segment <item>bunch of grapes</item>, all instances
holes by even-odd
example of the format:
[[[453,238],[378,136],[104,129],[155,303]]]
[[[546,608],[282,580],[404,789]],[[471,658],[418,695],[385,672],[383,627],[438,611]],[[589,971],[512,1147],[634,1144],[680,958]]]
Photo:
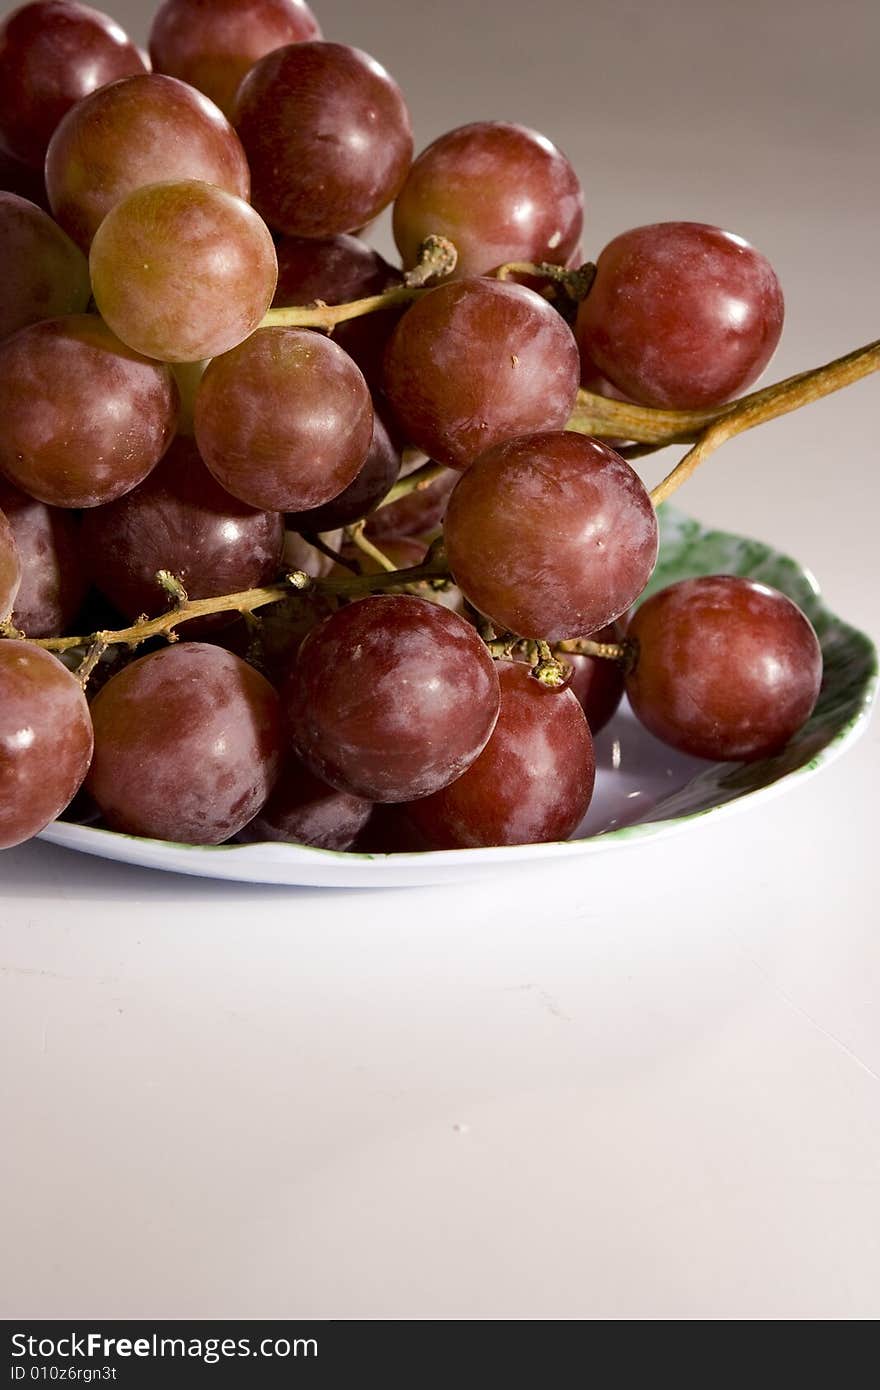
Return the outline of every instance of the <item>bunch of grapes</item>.
[[[768,365],[782,331],[783,295],[769,262],[738,235],[686,221],[628,230],[582,266],[583,192],[570,162],[545,136],[492,119],[449,131],[414,159],[409,113],[399,86],[372,55],[325,39],[305,0],[165,0],[153,22],[148,58],[109,17],[71,0],[37,0],[11,13],[0,30],[0,569],[0,849],[22,842],[68,811],[126,833],[195,844],[272,839],[343,850],[366,843],[441,848],[538,842],[573,835],[591,802],[595,770],[592,737],[627,694],[638,718],[670,745],[708,759],[754,759],[777,753],[811,714],[823,674],[819,645],[807,619],[784,595],[739,577],[712,576],[675,585],[636,607],[658,559],[656,502],[626,457],[626,441],[698,440],[693,456],[765,411],[795,405],[802,378],[733,405]],[[370,249],[361,233],[391,203],[399,268]]]

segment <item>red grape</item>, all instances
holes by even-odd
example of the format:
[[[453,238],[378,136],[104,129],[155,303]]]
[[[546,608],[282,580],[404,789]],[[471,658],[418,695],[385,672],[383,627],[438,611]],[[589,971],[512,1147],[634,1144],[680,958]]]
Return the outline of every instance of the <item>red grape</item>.
[[[308,42],[283,47],[261,59],[244,79],[237,96],[235,121],[252,170],[254,205],[275,230],[295,236],[327,237],[356,230],[376,216],[398,193],[408,172],[413,146],[409,115],[398,85],[377,61],[359,50],[339,44]]]
[[[385,389],[406,438],[438,461],[463,469],[479,454],[500,441],[537,430],[562,429],[570,418],[579,383],[579,360],[573,334],[558,313],[543,298],[520,286],[487,279],[474,278],[438,286],[415,303],[402,318],[387,351]]]
[[[288,524],[296,531],[319,534],[347,526],[371,514],[397,480],[401,465],[401,454],[378,412],[374,409],[372,440],[364,463],[352,482],[340,493],[324,505],[310,510],[292,514],[288,518]]]
[[[595,735],[609,722],[621,702],[625,685],[625,676],[622,662],[607,658],[593,657],[565,652],[560,659],[573,668],[568,687],[581,704],[591,731]],[[619,644],[626,635],[622,623],[614,623],[588,635],[597,643]]]
[[[284,530],[281,514],[253,509],[224,491],[205,467],[193,442],[179,437],[160,464],[138,488],[112,504],[92,510],[83,520],[83,545],[95,583],[116,608],[133,621],[142,613],[159,614],[168,608],[168,598],[156,581],[156,572],[165,568],[181,581],[191,599],[214,597],[273,582],[280,569]],[[197,635],[192,623],[184,629],[188,638]]]
[[[394,235],[405,265],[414,266],[420,244],[431,233],[448,237],[458,249],[456,277],[484,274],[510,261],[549,261],[563,266],[577,245],[583,225],[583,194],[577,176],[567,158],[544,136],[522,126],[498,121],[480,121],[448,132],[435,141],[415,161],[394,207]]]
[[[583,819],[591,800],[595,776],[595,761],[591,734],[578,701],[570,691],[550,691],[533,677],[524,663],[504,662],[497,664],[502,699],[497,724],[483,752],[455,782],[407,808],[412,819],[433,848],[443,849],[536,843],[569,839]]]
[[[285,237],[277,245],[279,275],[274,302],[276,306],[304,305],[320,300],[329,305],[336,305],[378,294],[403,282],[403,275],[363,242],[348,234],[325,238]],[[378,311],[336,325],[333,338],[358,363],[372,389],[381,385],[383,361],[388,342],[404,310],[400,306]]]
[[[681,581],[656,594],[637,609],[627,634],[637,645],[636,663],[627,678],[627,694],[636,715],[655,735],[684,752],[709,759],[750,760],[776,754],[810,716],[820,691],[823,659],[816,635],[802,611],[782,593],[747,578],[724,575]]]
[[[13,612],[13,623],[30,637],[40,638],[60,635],[74,619],[85,597],[87,585],[83,569],[79,522],[71,512],[50,507],[26,495],[0,478],[0,507],[5,512],[16,541],[22,568],[22,580]]]
[[[41,208],[11,193],[2,192],[0,196],[0,262],[5,268],[0,290],[0,340],[31,324],[64,315],[83,312],[89,303],[91,291],[87,261],[78,248]]]
[[[449,567],[467,599],[498,626],[524,637],[560,640],[589,634],[620,616],[642,592],[656,563],[658,540],[657,519],[646,490],[633,469],[604,443],[571,432],[530,435],[502,443],[481,456],[462,478],[451,496],[444,524]]]
[[[244,842],[279,842],[306,845],[326,850],[345,851],[351,847],[369,819],[373,808],[372,803],[360,797],[332,788],[315,776],[292,754],[287,760],[272,795],[257,817],[237,837]]]
[[[229,351],[247,338],[260,324],[272,300],[278,271],[274,245],[268,228],[248,204],[217,187],[197,181],[155,184],[130,194],[107,215],[94,240],[90,257],[93,292],[100,312],[118,335],[134,349],[164,361],[191,363]]]
[[[755,381],[767,365],[781,336],[784,312],[783,297],[776,275],[766,258],[738,236],[704,224],[671,221],[637,228],[616,237],[599,255],[595,283],[578,312],[577,335],[583,356],[629,397],[647,405],[679,409],[710,407],[728,401]]]
[[[10,617],[20,588],[22,577],[22,564],[15,536],[11,526],[4,512],[0,509],[0,622],[6,622]],[[0,492],[0,504],[7,500]]]
[[[89,767],[93,744],[89,709],[79,682],[52,653],[23,642],[8,639],[0,641],[0,849],[12,847],[39,833],[65,809],[79,789]]]
[[[60,124],[51,141],[46,160],[46,182],[53,214],[75,241],[87,250],[100,224],[111,209],[137,189],[160,182],[196,180],[215,185],[247,201],[250,191],[250,178],[245,155],[235,131],[217,107],[202,94],[171,77],[149,73],[131,77],[101,89],[76,106]]]
[[[112,678],[94,700],[91,708],[95,731],[95,754],[87,785],[109,827],[126,833],[192,844],[220,844],[239,832],[263,806],[273,787],[280,767],[282,732],[278,695],[252,666],[219,647],[202,643],[182,642],[138,659]]]
[[[305,0],[166,0],[155,15],[150,34],[150,54],[155,69],[186,81],[209,96],[227,115],[231,115],[237,90],[243,78],[256,61],[282,45],[321,38],[320,27]]]
[[[428,794],[458,777],[482,751],[494,727],[500,705],[498,679],[489,653],[473,628],[457,615],[422,599],[406,595],[368,597],[343,608],[314,629],[305,640],[283,693],[296,749],[314,773],[335,787],[377,802],[407,801]]]
[[[16,157],[37,169],[41,166],[53,131],[68,110],[98,87],[144,70],[145,65],[138,51],[117,23],[101,12],[69,0],[37,0],[16,10],[0,25],[0,142]]]
[[[369,390],[356,364],[331,340],[305,329],[274,327],[261,330],[231,352],[214,359],[206,371],[196,396],[195,433],[205,463],[225,489],[256,507],[299,512],[328,503],[353,481],[365,462],[372,438],[373,412]]]
[[[21,490],[54,507],[88,508],[110,501],[135,487],[162,457],[174,434],[178,404],[177,390],[169,369],[127,348],[97,316],[78,315],[32,325],[0,344],[0,416],[6,423],[0,435],[0,471]]]

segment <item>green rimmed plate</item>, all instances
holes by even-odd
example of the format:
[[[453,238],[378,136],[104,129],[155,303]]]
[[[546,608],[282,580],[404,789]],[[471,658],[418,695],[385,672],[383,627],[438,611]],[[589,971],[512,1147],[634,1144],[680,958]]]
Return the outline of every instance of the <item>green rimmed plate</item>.
[[[872,641],[826,609],[813,576],[802,565],[762,542],[710,529],[668,506],[662,508],[660,557],[648,594],[686,577],[724,572],[751,577],[783,591],[807,613],[821,641],[825,666],[823,687],[812,718],[779,756],[747,764],[713,763],[686,757],[660,743],[637,723],[625,705],[597,740],[598,785],[590,811],[575,840],[560,844],[373,856],[322,851],[300,846],[272,844],[196,847],[135,838],[99,829],[57,822],[40,837],[53,844],[110,859],[173,872],[250,882],[337,887],[385,887],[453,881],[491,874],[498,867],[514,862],[600,854],[635,846],[645,838],[682,831],[707,814],[723,814],[752,804],[756,797],[780,793],[831,762],[855,742],[865,728],[877,683],[877,654]]]

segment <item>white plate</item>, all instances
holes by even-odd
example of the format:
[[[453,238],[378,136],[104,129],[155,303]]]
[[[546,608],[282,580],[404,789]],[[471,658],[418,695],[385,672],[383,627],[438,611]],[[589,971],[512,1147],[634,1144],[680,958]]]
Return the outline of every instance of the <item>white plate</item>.
[[[712,763],[684,756],[662,744],[638,724],[625,704],[597,740],[597,785],[591,808],[575,839],[566,843],[389,855],[339,853],[272,843],[199,848],[143,839],[57,821],[40,838],[62,847],[117,861],[186,874],[259,883],[344,887],[425,885],[489,875],[512,863],[636,850],[645,838],[684,832],[705,814],[729,814],[794,787],[844,753],[865,730],[877,682],[877,655],[870,640],[825,609],[813,577],[796,562],[760,542],[709,530],[670,507],[661,508],[661,553],[649,593],[681,578],[708,573],[746,574],[785,591],[807,612],[819,635],[825,660],[823,689],[813,717],[778,757],[747,764]]]

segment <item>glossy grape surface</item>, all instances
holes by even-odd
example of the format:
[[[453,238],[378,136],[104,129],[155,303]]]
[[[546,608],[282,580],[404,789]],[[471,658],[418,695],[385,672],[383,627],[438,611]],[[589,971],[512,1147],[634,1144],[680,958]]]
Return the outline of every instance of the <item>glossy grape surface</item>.
[[[21,584],[22,576],[22,564],[16,540],[12,528],[4,511],[0,509],[0,623],[9,619]],[[0,492],[0,508],[5,499]]]
[[[38,834],[66,808],[80,788],[92,757],[92,725],[85,696],[77,680],[53,654],[16,640],[0,640],[0,849],[10,848]]]
[[[501,702],[496,728],[482,753],[457,781],[407,808],[412,820],[434,849],[526,844],[568,839],[576,831],[589,805],[595,780],[595,759],[590,731],[579,703],[570,691],[551,691],[534,679],[525,663],[498,662]]]
[[[0,264],[4,267],[0,282],[0,340],[31,324],[64,315],[84,312],[89,302],[91,291],[87,261],[78,248],[42,209],[12,193],[2,192],[0,196]]]
[[[155,15],[150,34],[150,53],[154,69],[185,81],[206,94],[228,115],[232,115],[236,92],[243,78],[257,60],[279,47],[293,43],[322,38],[319,25],[305,0],[166,0]]]
[[[626,682],[628,698],[638,718],[659,738],[694,756],[722,760],[750,760],[776,754],[805,722],[814,708],[822,681],[822,658],[818,640],[807,618],[789,598],[767,586],[736,576],[713,576],[678,582],[641,604],[629,626],[628,636],[638,644],[636,663]]]
[[[525,637],[559,640],[586,635],[619,617],[643,591],[657,561],[658,525],[648,494],[633,469],[608,446],[579,434],[561,432],[527,436],[500,444],[480,457],[461,479],[449,501],[444,526],[450,569],[468,600],[500,627]]]
[[[197,180],[217,186],[246,201],[250,192],[250,178],[245,155],[235,131],[217,107],[198,91],[171,77],[152,73],[132,77],[97,91],[68,114],[53,136],[46,158],[46,184],[54,217],[86,252],[100,224],[111,209],[137,189],[160,182]]]
[[[0,344],[0,416],[6,423],[0,434],[0,471],[21,490],[54,507],[87,508],[109,502],[136,486],[162,457],[174,434],[179,398],[169,369],[136,353],[122,343],[97,316],[77,315],[33,325]]]
[[[288,525],[295,531],[319,534],[347,526],[371,514],[397,480],[401,466],[401,454],[380,415],[374,408],[372,437],[366,459],[353,481],[338,495],[322,506],[288,516]]]
[[[337,305],[380,293],[403,282],[402,274],[371,248],[354,236],[341,235],[327,238],[284,237],[277,245],[279,272],[274,304],[280,306],[304,305],[319,299],[329,305]],[[384,356],[390,338],[404,311],[401,306],[371,313],[335,326],[333,338],[359,365],[371,387],[376,388],[381,385]]]
[[[303,328],[265,328],[234,350],[210,363],[196,396],[195,433],[204,461],[224,488],[253,506],[297,513],[327,503],[352,483],[366,460],[373,433],[373,406],[367,384],[354,362],[331,340]]]
[[[282,694],[297,750],[315,774],[335,787],[376,802],[400,802],[429,794],[458,777],[483,749],[496,723],[500,697],[495,665],[473,628],[453,613],[414,596],[372,596],[345,607],[314,629],[306,639]]]
[[[677,409],[712,407],[740,394],[760,376],[777,346],[783,326],[784,306],[780,284],[768,260],[739,236],[700,223],[670,222],[636,228],[615,238],[599,255],[594,285],[579,309],[576,332],[585,361],[593,363],[623,393],[644,404]]]
[[[191,363],[222,354],[241,343],[259,326],[273,298],[277,273],[275,250],[268,228],[248,204],[221,189],[200,181],[155,184],[130,194],[107,215],[93,242],[90,257],[93,292],[100,311],[117,334],[135,350],[164,361]]]
[[[562,429],[570,417],[579,384],[579,358],[572,333],[558,313],[535,293],[522,287],[488,279],[474,278],[437,287],[415,303],[404,316],[389,345],[385,369],[385,389],[406,438],[439,462],[463,469],[478,455],[502,440],[541,430]]]
[[[223,490],[204,465],[192,440],[177,438],[160,464],[139,487],[111,505],[94,509],[84,517],[82,541],[94,582],[119,611],[133,621],[142,613],[157,614],[169,608],[169,598],[156,581],[156,571],[164,568],[180,580],[191,599],[214,597],[274,582],[280,570],[284,531],[281,514],[252,509]],[[196,636],[193,625],[187,624],[186,637]]]
[[[49,140],[62,117],[75,104],[97,88],[131,74],[143,72],[146,66],[138,51],[117,23],[101,12],[68,0],[37,0],[16,10],[0,26],[0,142],[16,157],[35,168],[41,168]]]
[[[21,563],[22,577],[13,612],[13,624],[30,637],[47,637],[60,635],[74,619],[85,597],[87,583],[83,568],[80,524],[73,513],[48,506],[27,496],[0,477],[0,504],[14,535]]]
[[[275,784],[281,761],[282,729],[278,696],[270,684],[251,666],[218,646],[182,641],[129,664],[100,691],[91,707],[95,730],[95,754],[87,785],[109,827],[123,832],[182,843],[218,844],[238,833],[262,807]]]
[[[287,46],[264,57],[251,69],[238,92],[235,121],[251,167],[254,205],[274,230],[296,236],[323,237],[354,231],[372,220],[399,192],[411,162],[413,144],[409,115],[398,85],[376,60],[357,49],[334,43],[312,42]]]
[[[446,235],[458,249],[457,278],[484,274],[510,261],[546,261],[563,266],[577,245],[583,225],[583,191],[569,160],[545,137],[523,126],[497,121],[480,121],[448,132],[432,143],[415,161],[394,206],[394,236],[405,266],[414,265],[420,244],[430,234]]]
[[[572,667],[572,673],[568,687],[579,701],[591,731],[595,735],[609,722],[619,706],[624,692],[625,680],[623,663],[610,659],[566,653],[560,659]],[[625,635],[622,623],[613,623],[589,635],[595,642],[619,644]]]
[[[297,757],[290,755],[286,761],[274,791],[260,813],[239,835],[239,839],[249,843],[265,841],[300,844],[328,850],[344,851],[350,848],[369,820],[373,808],[371,802],[329,786],[311,773]]]

